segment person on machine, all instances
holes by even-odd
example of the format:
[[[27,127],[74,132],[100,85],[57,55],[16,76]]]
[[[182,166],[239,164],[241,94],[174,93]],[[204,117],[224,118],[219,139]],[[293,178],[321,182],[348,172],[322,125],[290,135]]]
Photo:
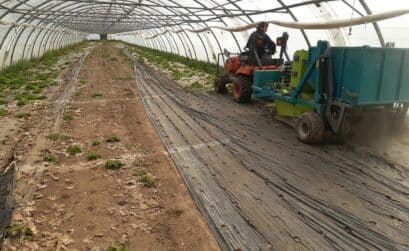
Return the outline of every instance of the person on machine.
[[[252,33],[249,38],[245,48],[249,49],[249,55],[248,60],[249,64],[254,65],[271,65],[271,55],[275,54],[276,50],[276,45],[266,33],[268,28],[268,22],[260,22],[257,27],[257,30]]]

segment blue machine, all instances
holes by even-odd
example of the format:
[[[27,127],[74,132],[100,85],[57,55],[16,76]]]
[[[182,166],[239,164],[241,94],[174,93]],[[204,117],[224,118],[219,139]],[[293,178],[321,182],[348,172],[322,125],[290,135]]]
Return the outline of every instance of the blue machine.
[[[409,49],[358,47],[330,47],[328,41],[319,41],[316,47],[309,48],[308,55],[308,63],[303,75],[295,88],[291,88],[280,80],[280,71],[258,71],[254,73],[253,90],[253,96],[258,99],[273,100],[277,103],[278,115],[290,116],[297,119],[296,128],[299,138],[306,143],[316,143],[322,140],[325,128],[334,133],[343,133],[348,127],[345,117],[350,111],[359,109],[362,115],[375,107],[380,111],[392,114],[395,121],[402,124],[408,110],[409,98]]]

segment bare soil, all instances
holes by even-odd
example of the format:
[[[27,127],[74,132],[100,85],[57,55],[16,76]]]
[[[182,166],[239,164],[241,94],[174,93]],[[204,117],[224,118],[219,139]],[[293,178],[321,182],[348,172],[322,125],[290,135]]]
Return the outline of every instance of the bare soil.
[[[135,59],[136,78],[139,88],[143,94],[145,107],[194,197],[223,246],[228,250],[409,250],[409,199],[409,178],[408,145],[395,137],[375,134],[363,141],[358,135],[344,143],[328,142],[318,145],[307,145],[298,141],[293,128],[266,115],[264,105],[257,101],[242,105],[233,102],[231,96],[190,92],[148,65]],[[150,96],[160,97],[153,100]]]
[[[37,175],[37,179],[31,179],[35,188],[30,197],[17,183],[18,203],[12,221],[27,223],[35,233],[31,240],[7,239],[3,247],[6,250],[105,250],[113,243],[125,243],[129,250],[220,250],[217,243],[191,197],[155,130],[145,113],[142,101],[135,85],[133,63],[118,49],[109,44],[98,44],[87,58],[76,82],[72,100],[63,111],[61,124],[50,128],[50,132],[38,129],[32,151],[39,147],[39,154],[35,154],[30,158],[23,158],[27,170],[42,170],[42,172],[29,172],[31,177]],[[124,164],[119,170],[109,170],[104,167],[106,160],[117,160]],[[53,141],[47,138],[49,133],[67,134],[68,139]],[[140,180],[143,172],[154,181],[154,187],[148,187]],[[67,148],[73,144],[81,147],[82,152],[74,155],[67,152]],[[56,156],[59,163],[48,163],[43,158],[50,155]],[[95,160],[88,160],[88,153],[97,153],[102,157]],[[119,138],[118,142],[108,142],[107,139],[112,136]],[[28,183],[28,179],[21,178],[16,181]]]

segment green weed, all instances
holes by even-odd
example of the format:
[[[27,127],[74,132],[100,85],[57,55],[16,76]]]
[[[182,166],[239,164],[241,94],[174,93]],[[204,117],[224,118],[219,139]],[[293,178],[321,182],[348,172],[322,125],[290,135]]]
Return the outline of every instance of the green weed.
[[[118,136],[114,135],[111,136],[106,139],[106,142],[112,143],[116,142],[120,142],[121,140]]]
[[[18,223],[20,224],[14,224],[7,229],[5,234],[6,238],[21,239],[31,239],[33,235],[33,233],[29,226],[26,224],[22,224]]]
[[[67,152],[72,155],[74,155],[82,152],[82,148],[78,145],[72,145],[67,148]]]
[[[29,61],[25,60],[19,62],[5,69],[0,72],[0,93],[7,93],[7,100],[16,100],[18,106],[23,106],[35,100],[41,100],[46,98],[46,96],[40,94],[44,88],[57,83],[55,79],[63,69],[53,67],[61,57],[68,54],[86,47],[86,43],[79,43],[79,44],[68,46],[62,49],[51,51],[46,53],[40,58],[36,58]]]
[[[87,156],[88,161],[94,160],[98,159],[102,157],[100,154],[94,152],[90,152]]]
[[[139,169],[141,170],[137,170],[134,172],[134,176],[138,176],[139,178],[139,182],[141,182],[144,186],[149,188],[156,187],[155,181],[154,180],[148,172],[147,174],[147,171],[143,169]]]
[[[92,146],[99,146],[101,142],[99,141],[93,141],[92,144]]]
[[[94,98],[101,97],[104,95],[100,93],[95,93],[90,96]]]
[[[107,160],[104,165],[106,169],[115,170],[121,169],[120,168],[124,165],[121,161],[117,160]]]
[[[191,89],[195,90],[199,90],[203,88],[203,85],[198,82],[194,82],[191,86]]]
[[[147,174],[146,170],[142,169],[138,169],[140,170],[135,170],[133,175],[136,176],[140,176],[147,175]]]
[[[68,121],[72,120],[75,118],[70,114],[64,114],[63,116],[63,120]]]
[[[22,106],[26,105],[27,104],[32,101],[37,100],[42,100],[47,98],[47,97],[43,95],[39,95],[33,94],[29,92],[23,92],[18,94],[14,98],[17,102],[18,100],[17,105]]]
[[[152,164],[147,161],[143,159],[138,159],[134,161],[133,160],[133,165],[137,166],[138,167],[149,166]]]
[[[172,66],[168,63],[171,62],[180,63],[188,67],[191,71],[186,75],[192,76],[195,74],[206,73],[213,76],[216,75],[216,65],[211,63],[201,61],[178,55],[170,53],[164,52],[149,48],[130,44],[128,44],[131,51],[136,54],[138,59],[142,61],[141,59],[145,59],[151,62],[162,66],[166,69],[171,70]]]
[[[152,188],[156,186],[155,182],[152,177],[148,174],[141,176],[139,180],[139,181],[143,183],[145,187]]]
[[[44,160],[48,162],[54,163],[58,163],[58,157],[52,154],[49,154],[45,156]]]
[[[129,250],[126,244],[127,243],[120,242],[119,243],[115,243],[110,245],[107,249],[107,251],[127,251]]]
[[[15,117],[18,118],[26,118],[30,116],[32,114],[25,112],[22,112],[15,114]]]
[[[6,109],[2,108],[0,108],[0,117],[2,117],[6,115],[7,113]]]
[[[53,141],[65,141],[69,139],[70,137],[67,135],[60,134],[56,133],[48,135],[48,139],[52,140]]]

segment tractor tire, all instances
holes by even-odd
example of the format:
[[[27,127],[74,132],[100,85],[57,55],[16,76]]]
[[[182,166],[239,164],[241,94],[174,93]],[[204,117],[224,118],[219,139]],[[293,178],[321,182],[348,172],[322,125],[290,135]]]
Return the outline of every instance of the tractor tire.
[[[303,114],[297,119],[296,125],[296,129],[297,135],[300,141],[301,141],[308,144],[320,143],[323,141],[324,137],[325,127],[324,123],[322,119],[317,113],[313,112],[307,112]]]
[[[227,84],[230,82],[229,78],[226,76],[220,76],[215,80],[214,85],[214,90],[216,93],[223,94],[227,94],[228,91],[226,85]]]
[[[233,83],[233,88],[232,93],[233,91],[233,100],[238,103],[248,103],[251,101],[252,91],[253,93],[252,87],[252,83],[249,78],[248,78],[244,76],[237,76],[234,82]]]

